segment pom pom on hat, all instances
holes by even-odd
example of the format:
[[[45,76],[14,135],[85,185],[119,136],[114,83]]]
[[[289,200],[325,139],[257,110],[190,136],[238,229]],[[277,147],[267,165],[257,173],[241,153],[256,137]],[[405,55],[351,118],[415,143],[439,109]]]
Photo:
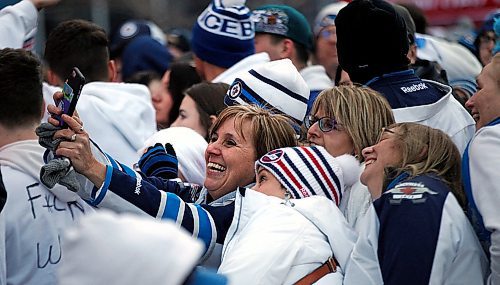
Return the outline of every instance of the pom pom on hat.
[[[254,25],[250,18],[251,14],[250,10],[245,5],[246,1],[240,0],[213,0],[197,19],[192,31],[192,49],[195,55],[202,60],[219,67],[228,68],[235,64],[244,58],[255,53],[254,42]]]
[[[242,105],[253,104],[271,110],[271,111],[284,114],[294,119],[297,123],[301,124],[306,114],[307,107],[310,91],[306,83],[289,58],[265,63],[257,66],[253,69],[239,73],[234,81],[231,85],[224,99],[226,105],[230,106],[235,105]]]
[[[353,156],[351,155],[345,154],[334,158],[335,162],[339,164],[341,169],[342,169],[344,184],[347,187],[349,187],[356,183],[360,179],[361,169],[359,161]]]
[[[339,205],[345,187],[354,184],[359,177],[360,168],[359,163],[354,157],[348,155],[342,156],[338,159],[333,157],[322,146],[312,146],[310,147],[293,147],[277,149],[269,152],[258,160],[255,164],[255,169],[257,173],[258,167],[262,167],[271,172],[285,188],[289,191],[293,198],[299,199],[316,195],[325,197],[331,200],[337,205]]]

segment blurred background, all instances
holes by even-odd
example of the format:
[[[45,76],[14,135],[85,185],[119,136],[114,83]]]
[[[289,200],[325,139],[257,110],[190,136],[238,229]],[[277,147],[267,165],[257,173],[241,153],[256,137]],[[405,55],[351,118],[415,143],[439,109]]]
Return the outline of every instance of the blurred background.
[[[211,2],[207,0],[183,1],[173,0],[62,0],[58,5],[45,9],[41,13],[35,49],[39,55],[43,48],[40,44],[44,42],[48,32],[60,22],[68,19],[79,18],[90,20],[105,28],[108,34],[113,32],[125,21],[131,19],[144,19],[153,21],[167,33],[174,28],[181,28],[189,32],[196,18],[207,6]],[[484,19],[489,12],[500,7],[500,0],[400,0],[396,2],[407,2],[415,4],[425,12],[430,28],[428,32],[435,35],[455,40],[467,31],[476,28]],[[322,7],[336,1],[326,0],[247,0],[247,6],[252,9],[265,4],[286,4],[294,7],[304,14],[312,24],[316,15]],[[19,0],[0,0],[0,8],[19,2]]]

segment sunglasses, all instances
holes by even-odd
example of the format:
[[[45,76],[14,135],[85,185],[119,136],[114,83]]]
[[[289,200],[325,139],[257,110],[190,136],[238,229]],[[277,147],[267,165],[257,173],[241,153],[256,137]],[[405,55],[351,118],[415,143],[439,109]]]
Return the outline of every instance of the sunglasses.
[[[307,129],[311,127],[317,122],[319,123],[319,127],[322,132],[328,132],[334,129],[339,131],[342,129],[338,127],[341,126],[335,119],[328,117],[317,118],[313,116],[307,116],[305,119],[304,123]]]

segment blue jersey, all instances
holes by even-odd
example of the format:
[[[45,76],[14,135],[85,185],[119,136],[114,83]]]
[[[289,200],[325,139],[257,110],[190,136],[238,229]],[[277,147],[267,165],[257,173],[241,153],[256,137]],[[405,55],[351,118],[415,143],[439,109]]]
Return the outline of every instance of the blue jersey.
[[[434,103],[446,95],[446,91],[440,90],[434,86],[422,80],[414,74],[414,70],[406,70],[382,75],[382,76],[374,78],[365,84],[367,86],[381,93],[388,101],[392,109],[426,105]]]

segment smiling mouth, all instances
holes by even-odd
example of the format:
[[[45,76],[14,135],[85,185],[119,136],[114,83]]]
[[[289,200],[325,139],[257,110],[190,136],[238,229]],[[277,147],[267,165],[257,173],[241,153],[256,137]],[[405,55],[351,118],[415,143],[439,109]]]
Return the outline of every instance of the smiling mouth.
[[[478,120],[479,122],[480,116],[479,112],[473,112],[472,114],[472,118],[477,122]]]
[[[207,165],[207,169],[211,170],[212,171],[220,172],[224,172],[226,169],[227,168],[217,163],[211,162],[210,161]]]
[[[372,158],[365,160],[365,167],[374,163],[376,160],[375,158]]]

